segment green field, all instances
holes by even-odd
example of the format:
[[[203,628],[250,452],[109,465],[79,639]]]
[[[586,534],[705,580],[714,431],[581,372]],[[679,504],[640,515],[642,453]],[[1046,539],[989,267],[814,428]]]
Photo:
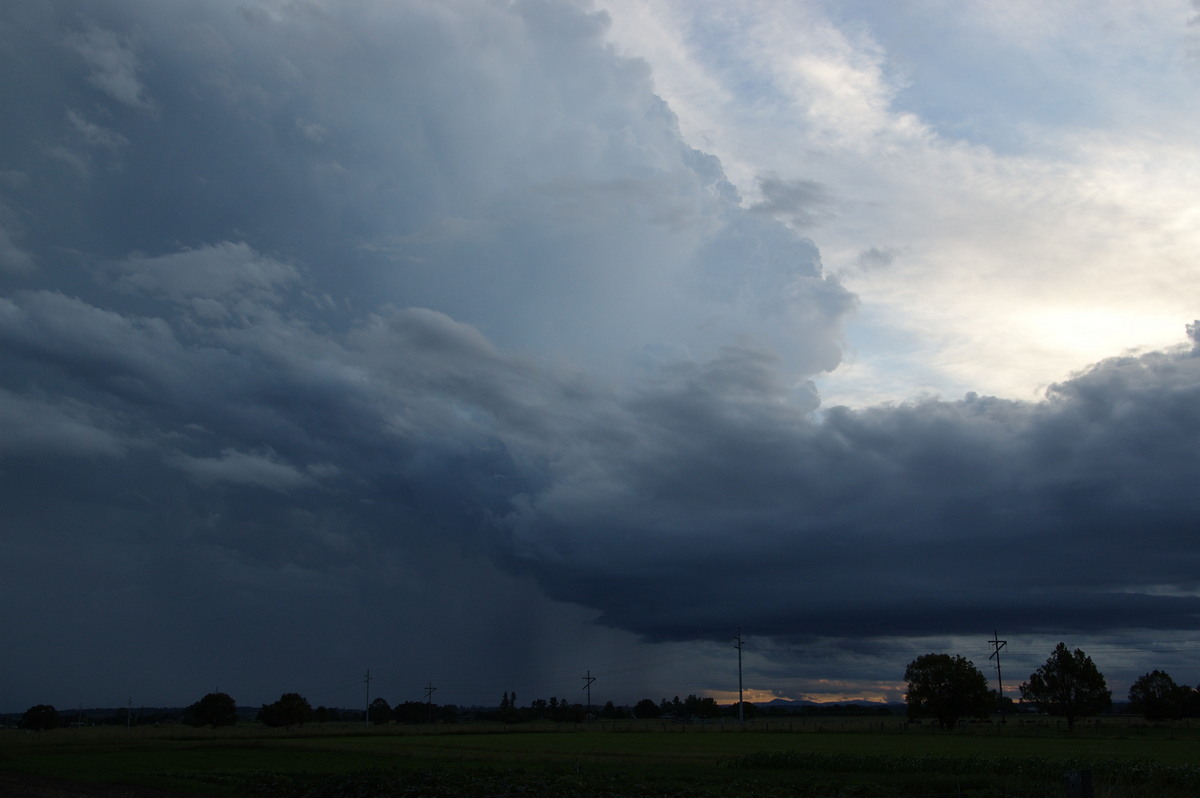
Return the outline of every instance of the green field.
[[[877,720],[781,723],[742,730],[734,724],[707,727],[631,722],[593,726],[492,726],[465,724],[437,728],[388,726],[364,731],[361,726],[312,726],[285,732],[248,724],[225,730],[196,730],[188,727],[59,729],[42,734],[0,731],[0,771],[84,782],[135,785],[203,795],[325,796],[645,796],[918,796],[1033,797],[1065,795],[1064,772],[1077,769],[1090,770],[1098,797],[1200,795],[1200,728],[1096,725],[1069,733],[1054,727],[982,726],[951,733]]]

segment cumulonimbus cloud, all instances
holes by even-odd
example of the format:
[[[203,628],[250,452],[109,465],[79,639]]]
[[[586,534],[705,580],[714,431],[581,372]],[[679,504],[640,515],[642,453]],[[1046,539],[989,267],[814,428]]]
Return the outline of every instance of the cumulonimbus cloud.
[[[387,608],[387,623],[455,629],[482,612],[556,616],[563,604],[587,608],[608,625],[656,640],[706,640],[744,622],[778,641],[815,636],[862,647],[881,637],[963,632],[988,608],[1018,629],[1186,628],[1194,611],[1189,525],[1198,507],[1188,481],[1196,442],[1200,360],[1190,348],[1106,361],[1058,385],[1037,404],[974,396],[859,409],[822,408],[812,379],[841,363],[841,326],[857,299],[823,270],[817,247],[771,217],[743,207],[716,160],[686,145],[642,62],[615,56],[604,40],[605,15],[573,4],[329,3],[322,14],[266,4],[228,15],[215,7],[123,2],[104,12],[64,0],[58,20],[17,12],[0,60],[25,54],[55,90],[7,103],[3,154],[27,180],[0,184],[0,202],[22,209],[19,255],[38,266],[0,272],[0,425],[30,428],[0,448],[4,498],[17,548],[6,564],[1,599],[35,617],[33,579],[64,550],[87,550],[91,564],[120,570],[122,581],[94,585],[96,613],[135,614],[170,636],[173,661],[193,674],[221,666],[222,654],[195,653],[194,640],[229,625],[243,641],[295,651],[290,606],[333,651],[355,650]],[[120,152],[120,168],[63,169],[39,144],[84,133]],[[808,212],[821,195],[812,185],[779,185],[772,212]],[[529,649],[496,633],[495,645],[524,666]],[[69,602],[90,571],[62,581]],[[403,644],[373,635],[382,659]]]

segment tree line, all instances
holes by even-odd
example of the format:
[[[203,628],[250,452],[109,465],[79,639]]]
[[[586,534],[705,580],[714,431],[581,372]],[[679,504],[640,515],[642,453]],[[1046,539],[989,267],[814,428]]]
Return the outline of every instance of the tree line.
[[[952,729],[964,718],[984,719],[997,712],[1013,711],[1012,701],[989,687],[987,677],[969,660],[959,654],[931,653],[919,656],[907,665],[905,703],[910,719],[933,717],[941,728]],[[531,721],[581,722],[590,718],[704,720],[737,715],[738,706],[719,707],[712,697],[688,695],[686,699],[641,699],[631,708],[617,706],[610,701],[598,708],[556,698],[536,699],[527,706],[518,706],[516,692],[505,692],[496,709],[470,709],[471,718],[513,723]],[[1112,707],[1112,696],[1104,677],[1089,656],[1060,642],[1045,661],[1019,688],[1022,700],[1046,713],[1064,718],[1070,730],[1078,719],[1093,716]],[[1139,677],[1128,690],[1128,710],[1155,721],[1200,717],[1200,688],[1176,683],[1169,674],[1156,669]],[[261,708],[256,719],[269,727],[290,727],[312,722],[363,721],[363,711],[312,706],[301,694],[292,692]],[[367,708],[366,720],[372,724],[454,722],[463,717],[464,710],[453,704],[439,705],[430,702],[404,701],[393,706],[379,696]],[[181,720],[190,725],[219,727],[237,724],[239,714],[235,700],[226,693],[212,692],[185,708]],[[52,705],[38,704],[25,711],[19,726],[39,732],[64,725],[62,716]],[[754,704],[744,704],[745,717],[752,717],[760,711]],[[156,722],[173,719],[160,713],[153,716]],[[104,721],[110,724],[122,719],[119,713]]]
[[[712,698],[689,695],[684,699],[640,700],[633,708],[617,706],[611,701],[594,708],[560,698],[536,699],[526,706],[518,706],[516,693],[504,692],[498,707],[465,709],[453,704],[438,705],[431,702],[403,701],[393,706],[381,696],[373,699],[367,709],[365,720],[374,725],[389,724],[452,723],[464,718],[510,723],[545,721],[578,723],[595,718],[607,720],[627,718],[692,720],[716,718],[731,712],[736,715],[737,706],[722,708]],[[364,711],[311,706],[310,702],[298,692],[283,693],[277,701],[262,705],[255,719],[268,727],[292,727],[314,722],[363,722]],[[155,721],[179,721],[195,727],[222,727],[236,725],[241,714],[233,697],[223,692],[212,692],[185,708],[179,716],[155,714]],[[64,725],[62,716],[53,706],[41,704],[30,708],[23,714],[20,726],[27,729],[43,731]],[[747,714],[756,708],[746,705]],[[122,715],[121,723],[129,719]]]
[[[722,709],[712,698],[689,695],[683,701],[677,696],[670,701],[664,698],[657,703],[650,699],[642,699],[631,710],[608,701],[602,707],[589,707],[552,696],[548,699],[535,699],[527,706],[518,706],[516,693],[505,692],[495,709],[472,708],[469,712],[474,719],[513,723],[533,721],[582,722],[590,718],[611,719],[631,718],[712,719],[722,715]],[[429,702],[405,701],[392,706],[383,697],[375,697],[368,706],[366,721],[378,726],[392,722],[410,724],[458,721],[464,712],[455,704],[440,705]],[[335,710],[319,707],[314,710],[306,699],[298,693],[284,693],[277,702],[263,705],[256,719],[268,726],[290,726],[313,722],[363,719],[361,711]],[[233,698],[223,693],[210,693],[184,711],[183,721],[195,726],[223,726],[236,724],[238,713]]]
[[[903,677],[908,684],[905,699],[910,719],[933,717],[941,728],[953,729],[962,718],[983,718],[1012,708],[1011,700],[990,689],[985,675],[968,658],[941,653],[930,653],[918,657],[908,664]],[[1104,677],[1090,657],[1080,649],[1071,650],[1060,641],[1046,660],[1019,688],[1022,700],[1049,714],[1064,718],[1070,731],[1078,719],[1099,714],[1112,706],[1112,695]],[[1200,717],[1200,684],[1195,688],[1177,684],[1166,672],[1155,670],[1135,680],[1128,693],[1129,709],[1151,721]]]

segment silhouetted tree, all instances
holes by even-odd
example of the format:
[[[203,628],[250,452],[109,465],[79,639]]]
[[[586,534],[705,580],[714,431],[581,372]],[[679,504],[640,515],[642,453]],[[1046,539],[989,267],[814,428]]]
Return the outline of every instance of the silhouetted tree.
[[[370,702],[368,709],[369,722],[379,725],[386,724],[391,720],[392,714],[391,707],[387,701],[380,696]]]
[[[220,692],[214,692],[206,695],[199,701],[189,706],[184,713],[184,721],[190,725],[198,727],[205,726],[221,727],[235,725],[237,721],[237,709],[235,700],[227,694]]]
[[[1111,706],[1111,692],[1107,687],[1106,681],[1092,660],[1080,648],[1070,652],[1064,643],[1060,642],[1043,665],[1037,669],[1020,689],[1023,698],[1036,704],[1045,712],[1063,717],[1067,720],[1068,730],[1072,729],[1076,719],[1097,714]]]
[[[1189,688],[1179,685],[1165,672],[1155,670],[1140,677],[1132,685],[1128,694],[1131,709],[1144,715],[1147,720],[1177,719],[1183,717],[1185,706],[1185,695]]]
[[[258,719],[268,726],[275,727],[284,726],[301,725],[312,719],[313,711],[308,701],[298,693],[284,693],[277,702],[263,706],[258,715]]]
[[[21,728],[32,730],[38,732],[55,728],[61,725],[61,719],[59,713],[53,706],[43,704],[32,706],[24,712],[20,724]]]
[[[393,718],[399,723],[405,723],[410,724],[431,722],[440,716],[439,706],[430,702],[406,701],[395,705],[392,711]]]
[[[635,717],[642,719],[649,719],[658,718],[661,714],[659,705],[651,699],[646,698],[637,702],[633,709]]]
[[[748,720],[756,717],[759,713],[759,706],[750,702],[742,702],[741,705],[742,710],[741,717]],[[726,712],[729,717],[739,718],[739,703],[735,702],[728,707]]]
[[[1180,684],[1182,710],[1182,714],[1184,718],[1200,717],[1200,686],[1193,688]]]
[[[702,698],[690,693],[684,701],[684,712],[689,717],[699,718],[704,719],[715,718],[720,715],[720,709],[714,698],[708,697]]]
[[[905,697],[909,718],[932,716],[937,719],[940,728],[953,729],[961,717],[986,717],[992,706],[992,697],[986,677],[973,663],[960,655],[953,656],[943,653],[930,653],[918,657],[906,666],[904,678],[909,684]]]
[[[1004,716],[1012,716],[1016,714],[1016,708],[1015,703],[1012,698],[1000,694],[998,690],[992,689],[990,693],[993,711]]]
[[[578,723],[587,720],[587,710],[582,703],[571,704],[564,699],[560,701],[555,719],[559,722]]]

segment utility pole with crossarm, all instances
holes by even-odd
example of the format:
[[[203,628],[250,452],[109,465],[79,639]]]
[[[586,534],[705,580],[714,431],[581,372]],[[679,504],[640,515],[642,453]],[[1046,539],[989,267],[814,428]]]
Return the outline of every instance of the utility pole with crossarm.
[[[1000,652],[1002,648],[1006,647],[1007,641],[998,639],[998,632],[994,630],[993,639],[988,641],[993,647],[993,652],[989,655],[989,659],[994,659],[994,665],[997,675],[999,707],[1002,725],[1006,723],[1005,714],[1005,710],[1001,672]]]
[[[587,712],[585,717],[590,717],[591,713],[591,695],[590,691],[591,685],[596,679],[595,677],[591,677],[589,668],[586,676],[582,677],[585,681],[585,685],[583,689],[587,691]]]
[[[743,692],[742,669],[742,649],[745,643],[741,637],[739,626],[735,640],[737,641],[735,647],[738,651],[738,673],[739,691],[738,714],[738,723],[744,725],[744,709]]]

